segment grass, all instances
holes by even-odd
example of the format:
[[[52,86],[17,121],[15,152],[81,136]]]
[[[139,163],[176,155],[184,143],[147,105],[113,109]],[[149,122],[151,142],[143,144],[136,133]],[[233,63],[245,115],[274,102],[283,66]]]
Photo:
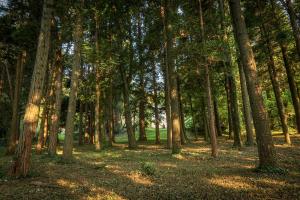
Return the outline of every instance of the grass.
[[[216,159],[211,158],[210,145],[201,139],[197,141],[193,141],[183,147],[181,154],[172,156],[169,150],[163,145],[154,145],[155,135],[153,130],[147,129],[148,142],[139,143],[139,148],[135,150],[127,150],[127,144],[122,144],[128,140],[125,134],[117,137],[118,142],[114,147],[97,152],[92,145],[75,146],[73,154],[74,158],[72,162],[63,162],[61,156],[63,147],[59,147],[58,155],[54,157],[48,157],[45,151],[41,156],[33,153],[30,177],[23,179],[10,179],[5,175],[10,163],[11,157],[4,156],[4,148],[0,149],[0,199],[49,199],[53,200],[60,199],[78,199],[82,200],[105,199],[300,199],[300,135],[292,135],[293,146],[283,145],[283,136],[274,135],[274,140],[279,166],[289,172],[284,174],[272,173],[257,173],[253,170],[257,164],[257,147],[243,147],[241,151],[232,148],[232,141],[222,137],[218,137],[219,155]],[[164,130],[161,135],[162,139],[166,139],[166,131]]]
[[[156,135],[155,133],[155,129],[153,128],[146,128],[146,130],[147,140],[150,141],[155,142]],[[127,134],[121,134],[116,136],[116,142],[121,143],[126,143],[128,142],[128,138]],[[160,129],[160,138],[162,142],[165,142],[167,139],[167,130],[165,129]],[[138,132],[135,133],[136,140],[138,140]]]

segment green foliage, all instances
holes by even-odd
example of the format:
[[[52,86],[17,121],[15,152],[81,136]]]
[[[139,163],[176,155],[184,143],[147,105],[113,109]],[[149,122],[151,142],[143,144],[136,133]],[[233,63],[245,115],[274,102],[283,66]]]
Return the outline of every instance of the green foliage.
[[[142,162],[141,165],[141,169],[140,167],[142,174],[149,176],[151,176],[155,175],[156,171],[155,164],[151,162]]]

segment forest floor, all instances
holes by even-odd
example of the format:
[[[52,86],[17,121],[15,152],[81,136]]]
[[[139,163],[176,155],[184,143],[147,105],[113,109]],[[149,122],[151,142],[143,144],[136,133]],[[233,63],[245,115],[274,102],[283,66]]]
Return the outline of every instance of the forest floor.
[[[202,140],[194,141],[184,146],[181,154],[173,157],[169,150],[162,145],[154,145],[154,142],[140,143],[138,150],[128,150],[125,144],[115,144],[113,148],[106,149],[97,153],[91,145],[86,145],[81,147],[75,146],[74,153],[74,161],[68,163],[62,162],[60,156],[49,158],[46,153],[39,155],[33,154],[31,172],[29,178],[19,179],[11,179],[5,176],[11,157],[4,156],[4,150],[0,151],[0,200],[23,199],[107,199],[111,200],[116,199],[294,199],[300,199],[300,135],[292,136],[293,146],[283,145],[283,136],[274,136],[277,155],[280,166],[288,171],[284,174],[258,173],[254,171],[257,161],[257,147],[244,147],[240,150],[232,149],[232,141],[224,138],[218,138],[219,148],[219,157],[213,160],[210,155],[210,145]]]

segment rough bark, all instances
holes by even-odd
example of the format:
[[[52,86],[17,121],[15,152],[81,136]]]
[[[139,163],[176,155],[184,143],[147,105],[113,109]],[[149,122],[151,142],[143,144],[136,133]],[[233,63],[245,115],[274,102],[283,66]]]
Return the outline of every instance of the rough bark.
[[[15,84],[14,92],[14,96],[12,104],[12,118],[11,122],[9,138],[7,150],[6,154],[9,155],[13,154],[15,151],[16,146],[17,142],[17,137],[19,134],[19,128],[18,124],[19,116],[19,105],[21,88],[23,76],[23,70],[25,62],[26,56],[26,52],[24,49],[20,54],[17,61],[16,71]]]
[[[166,60],[168,68],[169,78],[170,99],[171,107],[171,113],[172,135],[172,153],[175,154],[179,153],[181,150],[181,139],[180,135],[181,131],[180,118],[179,101],[178,97],[177,80],[177,72],[175,67],[172,53],[173,53],[172,49],[173,45],[173,27],[170,19],[174,11],[174,6],[170,0],[165,0],[164,9],[165,7],[165,23],[166,31]]]
[[[22,133],[20,134],[18,146],[15,154],[11,169],[11,174],[14,176],[26,176],[29,170],[30,165],[32,138],[35,132],[39,114],[39,109],[46,70],[46,67],[48,58],[50,38],[50,28],[52,12],[53,0],[46,0],[44,1],[41,27],[38,42],[37,50],[34,68],[28,100],[25,110],[24,123],[24,128]]]
[[[53,93],[54,98],[51,115],[50,131],[49,136],[48,154],[52,156],[56,155],[57,141],[57,137],[59,132],[60,118],[61,113],[62,95],[62,76],[63,72],[62,57],[62,51],[60,41],[60,36],[58,36],[58,42],[59,44],[57,48],[56,53],[54,73],[54,86],[53,84],[54,91],[54,95]]]
[[[74,119],[76,111],[76,105],[77,95],[79,80],[80,73],[81,59],[81,55],[82,33],[82,26],[81,15],[79,10],[77,10],[76,23],[74,27],[74,31],[73,35],[74,39],[74,56],[72,70],[70,91],[67,115],[65,133],[65,137],[63,149],[63,158],[66,159],[72,159],[73,141],[74,123]]]
[[[246,26],[241,9],[240,0],[230,0],[229,3],[233,26],[235,33],[235,38],[238,46],[246,77],[247,87],[249,94],[251,109],[253,113],[253,117],[256,134],[256,139],[258,148],[259,160],[259,168],[265,168],[274,167],[277,165],[273,142],[269,125],[269,120],[268,115],[265,109],[262,94],[262,90],[259,84],[258,80],[255,60],[254,56],[248,35]]]

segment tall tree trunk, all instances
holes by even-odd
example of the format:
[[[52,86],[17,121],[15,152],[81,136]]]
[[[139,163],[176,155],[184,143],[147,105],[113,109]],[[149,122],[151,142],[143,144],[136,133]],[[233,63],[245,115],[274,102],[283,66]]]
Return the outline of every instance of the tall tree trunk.
[[[83,145],[84,139],[84,124],[83,119],[84,121],[83,117],[84,111],[84,104],[81,100],[80,102],[79,111],[79,134],[78,145]],[[101,129],[99,126],[100,130],[101,132]]]
[[[192,120],[192,133],[194,133],[195,139],[196,140],[198,140],[198,134],[196,129],[195,120],[194,110],[193,107],[192,96],[189,95],[189,99],[190,109]]]
[[[249,94],[251,106],[253,114],[254,124],[256,131],[256,140],[258,145],[259,163],[259,168],[265,168],[274,167],[277,165],[273,142],[269,125],[269,120],[268,115],[265,109],[262,95],[262,91],[258,81],[256,65],[252,49],[250,43],[245,22],[242,13],[241,9],[240,0],[230,0],[229,3],[230,9],[236,41],[238,45],[246,77],[247,86]]]
[[[295,114],[297,132],[300,133],[300,99],[298,93],[294,75],[293,71],[288,58],[287,51],[287,46],[283,40],[279,39],[277,41],[279,44],[281,51],[283,59],[284,65],[286,72],[288,80],[289,88],[290,88],[291,96]],[[275,1],[273,0],[271,0],[271,5],[272,13],[274,17],[275,21],[275,28],[277,29],[278,33],[278,34],[282,33],[281,27],[279,21],[280,20],[276,13],[275,8]]]
[[[144,67],[142,59],[142,53],[143,49],[142,44],[142,29],[141,31],[142,22],[141,15],[140,12],[137,21],[138,25],[137,26],[137,43],[138,57],[140,70],[139,79],[140,77],[139,89],[140,93],[139,102],[139,141],[147,141],[146,133],[145,128],[145,106],[146,102],[145,89],[145,76]]]
[[[40,154],[42,151],[43,146],[44,148],[45,140],[45,135],[47,135],[48,129],[48,119],[49,111],[48,100],[45,99],[44,104],[44,105],[41,118],[40,128],[38,136],[38,141],[36,146],[36,150],[37,154]]]
[[[228,124],[228,131],[229,139],[232,139],[233,137],[233,124],[232,115],[232,111],[231,106],[232,108],[230,97],[229,80],[227,75],[225,73],[225,86],[227,101],[227,108]]]
[[[167,130],[167,148],[170,149],[172,148],[172,129],[171,110],[171,102],[170,95],[171,97],[170,88],[170,76],[168,64],[167,40],[167,26],[166,11],[165,2],[161,7],[161,16],[163,25],[164,45],[164,60],[163,58],[164,64],[164,79],[165,99],[165,105],[166,109],[165,110],[166,114]]]
[[[36,58],[29,96],[27,104],[25,110],[24,123],[24,127],[23,131],[20,135],[18,146],[15,154],[11,169],[11,174],[14,176],[26,176],[29,170],[31,153],[32,138],[36,130],[36,126],[38,121],[40,101],[41,101],[42,91],[45,76],[48,57],[50,38],[50,27],[52,14],[53,0],[44,0],[43,11],[41,26],[37,49]]]
[[[177,82],[178,98],[179,107],[180,117],[180,125],[181,133],[180,131],[181,144],[186,144],[186,143],[188,139],[186,135],[185,129],[184,116],[182,102],[181,93],[180,84],[180,80],[178,74],[177,75]]]
[[[180,134],[181,132],[180,119],[179,98],[178,100],[177,78],[177,73],[174,62],[173,57],[173,53],[172,49],[173,45],[173,27],[171,23],[171,15],[172,15],[174,11],[174,7],[173,2],[169,0],[165,0],[164,7],[165,13],[166,41],[166,60],[168,68],[169,78],[169,84],[171,107],[171,111],[172,133],[172,153],[175,154],[180,153],[181,149],[181,140]]]
[[[153,94],[154,107],[155,123],[155,134],[156,138],[155,142],[156,144],[160,144],[161,143],[160,138],[160,133],[159,126],[160,122],[159,115],[158,103],[157,90],[158,90],[157,85],[156,78],[157,80],[156,69],[156,64],[154,61],[152,64],[152,76]]]
[[[265,28],[270,26],[262,24],[261,33],[262,37],[266,39],[266,43],[267,47],[269,60],[268,65],[268,70],[275,97],[278,113],[281,123],[282,130],[285,137],[285,141],[287,144],[291,144],[291,142],[290,137],[288,132],[287,117],[285,113],[285,110],[283,102],[281,95],[281,92],[275,65],[274,56],[274,52],[270,38]]]
[[[23,50],[20,54],[17,61],[16,74],[15,82],[14,95],[12,106],[12,118],[11,122],[9,138],[7,150],[6,154],[10,155],[14,153],[16,147],[17,137],[19,133],[19,128],[18,124],[19,116],[19,105],[21,88],[23,76],[23,70],[27,54],[25,50]]]
[[[132,121],[130,106],[129,91],[127,79],[125,72],[121,65],[120,64],[119,69],[122,77],[123,83],[123,92],[124,104],[125,120],[128,137],[128,147],[131,149],[135,149],[137,146],[136,142],[135,133],[133,132]]]
[[[205,83],[206,96],[206,100],[208,116],[207,120],[208,126],[209,128],[212,151],[212,157],[217,157],[218,152],[217,151],[217,146],[216,131],[215,120],[213,104],[212,94],[212,90],[210,76],[210,72],[209,68],[210,60],[203,58],[205,67],[205,79],[206,85]],[[201,0],[198,1],[199,5],[199,20],[200,24],[201,40],[203,45],[205,45],[204,23],[203,17],[203,13]]]
[[[238,61],[239,72],[240,78],[241,92],[243,103],[243,112],[244,120],[246,131],[246,142],[245,144],[249,146],[253,146],[254,144],[254,134],[253,130],[254,130],[252,119],[253,120],[251,112],[250,104],[249,99],[245,77],[245,76],[241,61],[239,58]]]
[[[220,9],[221,13],[221,28],[223,32],[224,50],[224,58],[223,63],[228,86],[228,93],[230,96],[229,98],[230,102],[230,106],[231,112],[230,110],[232,125],[232,127],[234,135],[234,146],[241,147],[240,126],[240,120],[238,106],[238,101],[237,94],[236,83],[234,75],[232,61],[227,32],[225,24],[225,17],[224,0],[219,0]]]
[[[100,57],[99,59],[100,55],[99,34],[100,26],[99,18],[99,14],[96,10],[95,16],[96,28],[95,35],[96,57],[96,93],[95,98],[96,96],[95,107],[95,148],[96,150],[100,150],[102,147],[102,143],[101,138],[102,140],[101,131],[101,111],[102,111],[100,103],[101,93],[101,80]]]
[[[221,123],[220,119],[218,105],[216,96],[213,101],[214,107],[215,121],[217,130],[217,134],[218,136],[222,136],[222,132]]]
[[[51,116],[50,132],[49,137],[48,153],[51,157],[52,156],[56,155],[57,141],[58,134],[59,130],[60,120],[61,111],[62,97],[62,77],[63,71],[62,58],[61,39],[59,34],[58,39],[58,44],[56,52],[55,64],[54,75],[54,86],[53,84],[54,92],[54,99]]]
[[[109,88],[108,95],[108,105],[109,103],[108,108],[108,129],[109,127],[108,134],[108,146],[112,147],[113,145],[113,87],[112,76],[110,79],[110,84],[108,90]]]
[[[280,44],[280,46],[284,63],[285,68],[287,76],[289,86],[291,94],[292,101],[294,109],[296,121],[297,132],[300,133],[300,100],[298,94],[295,80],[294,73],[291,66],[290,65],[288,58],[287,52],[287,48],[284,44]]]
[[[77,14],[76,18],[76,23],[74,27],[74,57],[72,69],[71,82],[69,100],[67,114],[65,133],[65,137],[63,149],[63,158],[66,159],[71,159],[72,157],[73,143],[74,121],[76,110],[76,105],[78,86],[80,73],[81,59],[81,55],[82,33],[82,23],[80,10],[78,9],[76,14]]]

